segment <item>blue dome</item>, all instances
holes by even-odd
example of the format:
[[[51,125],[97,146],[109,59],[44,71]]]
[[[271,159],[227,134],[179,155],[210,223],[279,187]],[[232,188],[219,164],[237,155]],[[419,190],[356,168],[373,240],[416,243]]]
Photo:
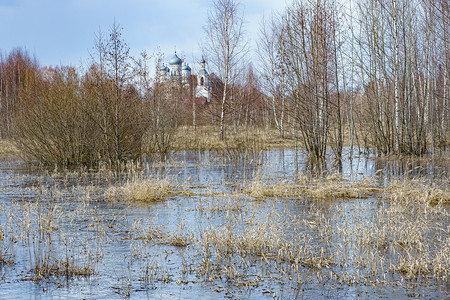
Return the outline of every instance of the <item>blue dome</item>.
[[[171,65],[179,65],[183,62],[182,61],[176,54],[176,51],[174,55],[170,60],[169,63]]]
[[[191,71],[191,69],[188,65],[184,65],[186,66],[183,66],[182,70]]]

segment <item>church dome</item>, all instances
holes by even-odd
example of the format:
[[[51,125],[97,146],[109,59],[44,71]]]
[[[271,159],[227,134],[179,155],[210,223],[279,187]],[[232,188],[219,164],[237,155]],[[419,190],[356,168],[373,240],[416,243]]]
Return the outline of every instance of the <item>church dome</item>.
[[[180,65],[182,62],[182,60],[177,56],[176,51],[174,55],[170,60],[169,63],[171,65]]]
[[[191,69],[188,65],[184,65],[182,69],[182,70],[191,71]]]

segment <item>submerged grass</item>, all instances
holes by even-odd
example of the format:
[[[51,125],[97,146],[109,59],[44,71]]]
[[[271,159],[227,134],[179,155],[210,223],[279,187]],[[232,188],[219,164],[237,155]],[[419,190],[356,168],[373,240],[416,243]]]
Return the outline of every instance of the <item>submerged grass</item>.
[[[10,246],[12,245],[7,246],[5,243],[5,235],[4,230],[0,228],[0,265],[3,264],[12,264],[13,262],[13,256],[11,252],[10,251]]]
[[[450,231],[448,225],[450,215],[447,209],[450,197],[450,193],[418,179],[394,181],[385,189],[384,198],[387,204],[378,210],[374,221],[370,222],[361,232],[361,244],[367,246],[371,249],[372,257],[379,257],[380,265],[385,265],[388,270],[393,273],[399,273],[408,280],[422,280],[432,278],[444,281],[449,281],[450,269],[450,238]]]

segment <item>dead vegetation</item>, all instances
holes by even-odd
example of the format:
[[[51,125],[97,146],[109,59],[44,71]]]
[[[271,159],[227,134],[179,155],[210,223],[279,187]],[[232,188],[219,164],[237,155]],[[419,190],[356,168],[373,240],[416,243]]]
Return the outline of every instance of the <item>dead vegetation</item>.
[[[19,152],[19,150],[14,146],[13,142],[7,139],[0,139],[0,154],[18,154]]]
[[[71,278],[75,276],[82,276],[86,277],[95,274],[95,271],[92,266],[90,266],[89,262],[80,263],[73,258],[66,257],[61,259],[53,258],[48,258],[48,260],[43,261],[33,269],[34,275],[30,280],[37,281],[44,280],[56,276],[63,276],[67,278]]]
[[[4,230],[0,228],[0,265],[5,264],[11,264],[13,263],[13,259],[12,254],[10,251],[10,244],[9,246],[5,244],[5,237]]]
[[[276,129],[265,130],[264,128],[246,128],[248,129],[239,128],[235,131],[228,132],[222,140],[220,137],[218,129],[211,126],[199,126],[195,128],[184,126],[177,129],[175,133],[175,137],[171,146],[171,150],[219,150],[223,151],[232,150],[259,150],[276,148],[291,147],[295,145],[294,141],[286,138],[280,138],[279,133]]]
[[[137,202],[153,202],[162,200],[169,195],[169,182],[164,179],[142,179],[136,178],[126,182],[123,186],[115,187],[113,186],[108,188],[105,192],[106,196],[110,199],[120,199],[128,201]]]
[[[343,198],[369,198],[382,190],[375,183],[374,178],[367,177],[361,180],[354,182],[344,179],[338,174],[333,174],[322,178],[312,178],[302,175],[298,176],[295,181],[290,181],[286,180],[280,183],[273,183],[267,180],[263,180],[260,176],[256,176],[245,189],[244,192],[255,198],[260,199],[268,197],[298,197],[307,196],[326,199]]]

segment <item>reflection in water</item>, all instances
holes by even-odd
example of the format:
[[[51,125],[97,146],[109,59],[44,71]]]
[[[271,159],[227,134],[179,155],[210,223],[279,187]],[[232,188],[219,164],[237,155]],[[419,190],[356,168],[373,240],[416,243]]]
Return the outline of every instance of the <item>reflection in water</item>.
[[[345,146],[342,164],[338,166],[333,165],[334,157],[330,155],[318,165],[310,162],[302,149],[274,149],[269,151],[251,152],[245,152],[240,155],[235,154],[232,158],[207,151],[184,151],[172,153],[166,156],[162,165],[159,159],[146,161],[161,174],[173,175],[179,172],[184,173],[179,175],[181,180],[196,177],[208,182],[233,175],[232,177],[238,180],[246,179],[251,180],[256,174],[265,178],[289,179],[300,173],[314,175],[338,172],[346,179],[358,180],[365,176],[377,175],[382,183],[395,179],[402,179],[405,175],[409,178],[421,177],[433,180],[449,177],[450,161],[446,159],[416,159],[412,158],[396,159],[389,159],[377,157],[372,154],[355,154],[349,159],[350,149]],[[165,169],[167,165],[171,167],[167,170]],[[152,163],[158,164],[157,168]]]

